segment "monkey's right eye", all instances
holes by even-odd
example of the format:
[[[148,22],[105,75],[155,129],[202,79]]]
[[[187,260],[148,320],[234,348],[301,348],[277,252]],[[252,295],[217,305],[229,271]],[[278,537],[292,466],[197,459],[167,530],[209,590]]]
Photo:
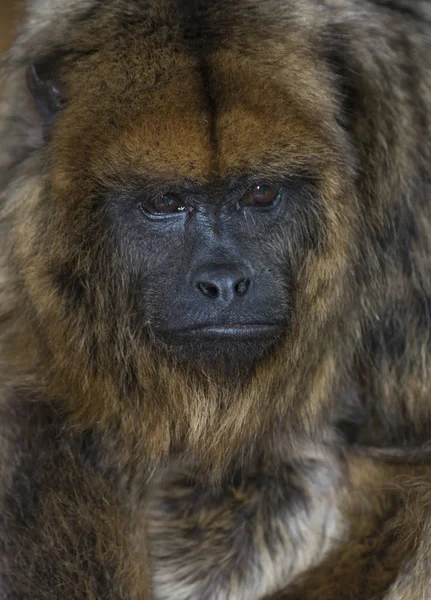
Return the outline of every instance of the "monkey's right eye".
[[[56,64],[47,59],[46,61],[38,64],[33,64],[28,67],[26,77],[28,87],[36,101],[37,106],[41,114],[45,117],[50,117],[56,113],[63,106],[63,99],[61,89],[55,80],[56,72]]]
[[[156,216],[172,215],[184,212],[186,208],[180,198],[173,194],[162,194],[147,200],[140,205],[143,212],[151,216]]]

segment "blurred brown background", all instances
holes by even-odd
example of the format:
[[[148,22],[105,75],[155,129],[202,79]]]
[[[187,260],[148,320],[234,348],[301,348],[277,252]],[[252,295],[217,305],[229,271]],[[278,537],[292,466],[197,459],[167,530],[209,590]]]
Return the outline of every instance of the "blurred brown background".
[[[16,23],[20,13],[22,12],[22,0],[0,0],[0,54],[7,50],[7,49],[13,40],[16,32]]]

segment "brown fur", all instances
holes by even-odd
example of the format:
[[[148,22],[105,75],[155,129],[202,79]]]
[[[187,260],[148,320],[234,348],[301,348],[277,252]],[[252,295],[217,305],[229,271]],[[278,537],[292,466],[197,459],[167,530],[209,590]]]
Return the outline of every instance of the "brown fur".
[[[425,2],[399,3],[327,0],[185,2],[166,0],[148,2],[33,0],[21,36],[5,63],[6,99],[1,108],[0,184],[2,261],[0,391],[4,426],[0,430],[1,481],[0,588],[6,598],[147,598],[146,549],[142,509],[149,475],[169,463],[205,488],[202,498],[238,479],[250,490],[252,544],[242,561],[217,531],[203,547],[209,564],[225,557],[221,587],[197,568],[202,545],[192,546],[183,571],[166,576],[177,591],[183,575],[194,578],[194,598],[254,598],[284,588],[299,572],[326,561],[304,578],[299,598],[370,598],[388,592],[391,600],[410,597],[425,598],[427,530],[415,532],[428,498],[428,469],[417,472],[406,463],[393,469],[377,459],[350,459],[350,444],[401,448],[406,456],[426,445],[430,434],[429,373],[430,252],[431,70],[429,9]],[[133,310],[134,280],[123,264],[133,261],[129,247],[116,237],[101,199],[108,190],[119,190],[131,175],[176,183],[186,178],[207,187],[243,172],[311,178],[314,183],[315,205],[301,206],[291,234],[276,229],[264,249],[276,256],[288,249],[295,283],[290,330],[279,350],[262,362],[244,385],[225,385],[217,377],[172,363],[157,344],[142,344],[142,324]],[[25,83],[26,66],[48,55],[58,55],[58,77],[67,99],[48,141]],[[178,548],[183,544],[175,507],[153,504],[164,492],[153,490],[150,497],[150,560],[163,559],[164,535],[178,534]],[[278,481],[284,501],[263,517],[283,539],[273,551],[271,539],[262,543],[261,504],[267,502],[261,469]],[[391,545],[390,576],[386,576],[385,557],[371,561],[370,590],[363,590],[363,573],[370,554],[385,548],[395,527],[402,540]],[[235,538],[236,503],[214,509],[211,496],[203,513],[213,510]],[[333,521],[325,534],[317,502],[324,498]],[[314,243],[304,251],[303,239],[315,217],[319,224]],[[249,588],[253,566],[267,573],[261,587]],[[302,513],[289,498],[292,485],[305,508]],[[376,490],[370,500],[357,492],[365,483]],[[339,537],[348,545],[328,554]],[[394,491],[398,471],[407,479]],[[383,520],[389,529],[373,539]],[[158,566],[153,562],[157,598]],[[420,482],[410,496],[410,481]]]

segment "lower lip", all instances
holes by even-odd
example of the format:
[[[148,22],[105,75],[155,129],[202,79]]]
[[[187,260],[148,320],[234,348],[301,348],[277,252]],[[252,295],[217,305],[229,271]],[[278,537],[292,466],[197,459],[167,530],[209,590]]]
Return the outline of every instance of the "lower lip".
[[[182,337],[217,338],[253,339],[265,336],[274,336],[279,330],[278,326],[261,324],[257,325],[248,324],[249,325],[223,326],[213,326],[201,327],[179,331],[176,333]]]

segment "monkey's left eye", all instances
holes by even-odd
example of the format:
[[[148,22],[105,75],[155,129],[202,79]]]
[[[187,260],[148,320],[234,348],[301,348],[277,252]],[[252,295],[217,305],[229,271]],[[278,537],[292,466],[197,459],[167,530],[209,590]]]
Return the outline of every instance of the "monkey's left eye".
[[[275,186],[267,184],[255,184],[245,193],[240,202],[241,206],[256,207],[268,207],[274,203],[279,196],[280,192],[279,188]]]
[[[156,216],[159,215],[166,215],[184,212],[186,208],[180,198],[179,198],[173,194],[162,194],[141,204],[142,210],[147,214]]]

